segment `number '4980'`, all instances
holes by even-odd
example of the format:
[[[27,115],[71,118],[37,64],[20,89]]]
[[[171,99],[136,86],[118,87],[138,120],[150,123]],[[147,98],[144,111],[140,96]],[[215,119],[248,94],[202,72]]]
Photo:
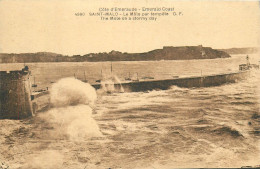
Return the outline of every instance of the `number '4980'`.
[[[85,16],[85,13],[83,12],[79,12],[75,13],[75,16]]]

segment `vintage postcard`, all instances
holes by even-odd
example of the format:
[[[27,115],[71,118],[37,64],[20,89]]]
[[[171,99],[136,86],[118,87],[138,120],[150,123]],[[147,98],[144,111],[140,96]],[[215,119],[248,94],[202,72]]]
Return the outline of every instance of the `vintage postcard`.
[[[137,169],[204,168],[260,168],[260,162],[260,87],[260,5],[259,1],[167,0],[95,0],[0,0],[0,169]]]

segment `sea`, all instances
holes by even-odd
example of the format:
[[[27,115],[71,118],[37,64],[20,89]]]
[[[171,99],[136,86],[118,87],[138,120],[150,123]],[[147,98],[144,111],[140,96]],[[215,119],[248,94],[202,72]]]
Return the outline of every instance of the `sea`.
[[[255,166],[260,166],[260,133],[260,70],[253,70],[248,79],[234,83],[214,87],[192,88],[182,88],[174,86],[167,90],[157,90],[141,92],[113,92],[95,91],[89,84],[97,83],[95,81],[114,74],[118,82],[122,82],[127,78],[143,80],[149,77],[156,79],[167,79],[175,77],[185,77],[237,72],[239,64],[246,64],[246,55],[232,55],[231,58],[208,59],[202,60],[179,60],[108,62],[26,63],[29,67],[31,83],[38,85],[31,91],[49,90],[49,93],[33,101],[38,105],[37,111],[32,118],[21,120],[0,120],[0,160],[2,167],[17,168],[68,168],[75,169],[98,168],[113,169],[124,168],[131,169],[154,168],[158,169],[183,168],[217,168]],[[0,64],[0,70],[18,70],[24,67],[24,62],[17,64]],[[250,54],[250,63],[259,64],[260,58],[259,54]]]

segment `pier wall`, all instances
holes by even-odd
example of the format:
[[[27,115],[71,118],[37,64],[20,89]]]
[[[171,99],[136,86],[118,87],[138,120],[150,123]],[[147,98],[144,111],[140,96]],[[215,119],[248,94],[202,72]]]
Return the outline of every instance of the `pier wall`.
[[[126,82],[119,84],[115,84],[114,87],[116,91],[121,91],[121,86],[123,87],[125,92],[136,92],[154,90],[165,90],[169,89],[173,85],[181,87],[189,88],[196,87],[206,87],[217,86],[222,85],[228,83],[232,83],[245,79],[249,76],[250,72],[251,71],[240,71],[242,72],[223,74],[212,75],[206,76],[192,77],[182,78],[178,78],[159,80],[139,81],[130,82]],[[96,84],[92,86],[97,89],[101,88],[100,84]]]
[[[0,119],[21,119],[26,118],[32,116],[31,91],[29,77],[29,71],[27,70],[22,70],[20,71],[9,71],[11,72],[1,71],[0,74]]]

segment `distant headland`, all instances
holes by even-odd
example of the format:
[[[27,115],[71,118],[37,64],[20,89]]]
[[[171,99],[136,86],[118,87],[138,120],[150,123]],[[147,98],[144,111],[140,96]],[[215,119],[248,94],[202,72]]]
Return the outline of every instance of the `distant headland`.
[[[260,51],[259,48],[253,47],[249,47],[251,48],[237,48],[221,49],[216,49],[222,51],[223,51],[229,54],[254,54],[259,52]]]
[[[206,59],[225,58],[232,57],[228,54],[238,54],[253,53],[257,52],[257,48],[243,48],[221,49],[213,49],[210,47],[204,47],[201,45],[197,46],[184,46],[178,47],[166,46],[161,49],[156,49],[148,52],[140,53],[124,53],[117,51],[112,51],[108,53],[104,52],[105,53],[91,53],[84,55],[76,55],[70,56],[59,54],[47,52],[27,53],[22,53],[18,54],[12,53],[0,53],[0,63],[19,63],[42,62],[90,62],[113,61],[146,61],[169,60],[183,60],[202,59]]]

